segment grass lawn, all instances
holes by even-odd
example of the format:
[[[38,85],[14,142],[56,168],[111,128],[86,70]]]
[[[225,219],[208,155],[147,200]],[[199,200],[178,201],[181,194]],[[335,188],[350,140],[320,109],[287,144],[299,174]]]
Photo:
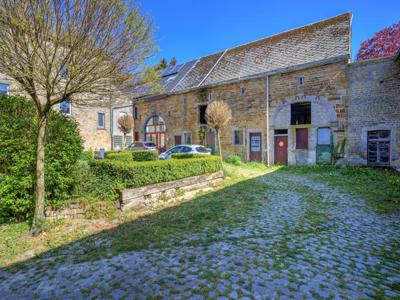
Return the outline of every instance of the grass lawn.
[[[193,233],[208,232],[209,236],[201,240],[190,240],[191,244],[212,242],[223,228],[228,228],[245,220],[252,211],[256,211],[260,205],[260,198],[269,193],[267,187],[260,177],[271,172],[300,175],[316,181],[326,183],[331,186],[365,200],[377,211],[384,213],[397,211],[400,205],[400,175],[387,171],[352,168],[336,168],[328,166],[314,167],[277,167],[267,168],[261,165],[255,164],[239,166],[226,165],[227,178],[208,193],[200,193],[194,198],[187,200],[179,199],[142,212],[128,212],[117,215],[110,219],[96,220],[65,220],[49,223],[48,228],[43,234],[35,238],[30,237],[28,233],[29,227],[27,223],[0,225],[0,267],[9,266],[32,257],[38,257],[50,255],[62,260],[84,261],[93,260],[131,250],[170,247],[178,244]]]

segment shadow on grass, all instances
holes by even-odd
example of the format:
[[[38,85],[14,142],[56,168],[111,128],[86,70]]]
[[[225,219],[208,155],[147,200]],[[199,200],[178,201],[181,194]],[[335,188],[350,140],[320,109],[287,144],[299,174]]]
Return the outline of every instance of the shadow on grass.
[[[266,200],[265,195],[265,186],[259,176],[242,181],[234,180],[228,185],[217,190],[198,196],[186,201],[180,202],[175,206],[167,207],[147,215],[128,220],[114,228],[105,230],[76,240],[46,251],[33,258],[11,264],[1,270],[8,272],[14,272],[30,265],[35,262],[47,267],[58,262],[66,262],[77,263],[111,257],[120,253],[130,251],[160,248],[211,242],[215,240],[216,235],[220,234],[223,230],[242,222],[246,221],[249,213],[261,207]]]

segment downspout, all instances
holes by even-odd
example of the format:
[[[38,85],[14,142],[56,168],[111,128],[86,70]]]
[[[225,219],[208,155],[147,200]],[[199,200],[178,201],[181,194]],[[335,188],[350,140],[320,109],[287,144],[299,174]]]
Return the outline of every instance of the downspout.
[[[269,127],[269,108],[270,104],[269,97],[269,75],[267,75],[266,80],[266,125],[267,135],[266,139],[267,155],[267,166],[269,167],[271,166],[270,159],[270,140],[269,136],[270,132]]]
[[[112,106],[112,101],[111,92],[110,90],[109,97],[110,114],[110,130],[111,144],[111,148],[109,149],[113,150],[114,146],[113,141],[113,112],[114,110]]]

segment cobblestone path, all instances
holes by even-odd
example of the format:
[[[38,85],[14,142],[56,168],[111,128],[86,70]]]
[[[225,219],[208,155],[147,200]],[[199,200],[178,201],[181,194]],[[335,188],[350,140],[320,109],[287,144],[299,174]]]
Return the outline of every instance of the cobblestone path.
[[[400,217],[380,215],[371,210],[363,201],[306,178],[289,174],[271,173],[258,178],[265,184],[265,194],[259,196],[259,206],[251,213],[246,221],[221,228],[219,233],[210,237],[206,230],[199,234],[187,236],[181,243],[168,245],[162,248],[123,253],[112,258],[78,264],[64,263],[35,265],[12,274],[0,270],[0,299],[83,299],[87,298],[106,299],[309,299],[400,299],[400,262],[394,259],[400,257]]]

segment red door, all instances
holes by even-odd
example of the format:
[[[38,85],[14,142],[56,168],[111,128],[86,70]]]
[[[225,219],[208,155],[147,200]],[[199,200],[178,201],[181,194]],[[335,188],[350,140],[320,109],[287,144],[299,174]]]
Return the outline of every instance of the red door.
[[[275,136],[275,145],[274,158],[274,162],[275,164],[286,165],[288,164],[288,137],[286,136]]]
[[[250,133],[250,141],[249,145],[250,149],[249,150],[250,155],[250,160],[253,161],[261,161],[262,159],[261,133],[257,132],[258,133]]]
[[[182,139],[181,135],[175,135],[174,138],[174,145],[181,145],[182,143],[181,139],[182,141]]]

